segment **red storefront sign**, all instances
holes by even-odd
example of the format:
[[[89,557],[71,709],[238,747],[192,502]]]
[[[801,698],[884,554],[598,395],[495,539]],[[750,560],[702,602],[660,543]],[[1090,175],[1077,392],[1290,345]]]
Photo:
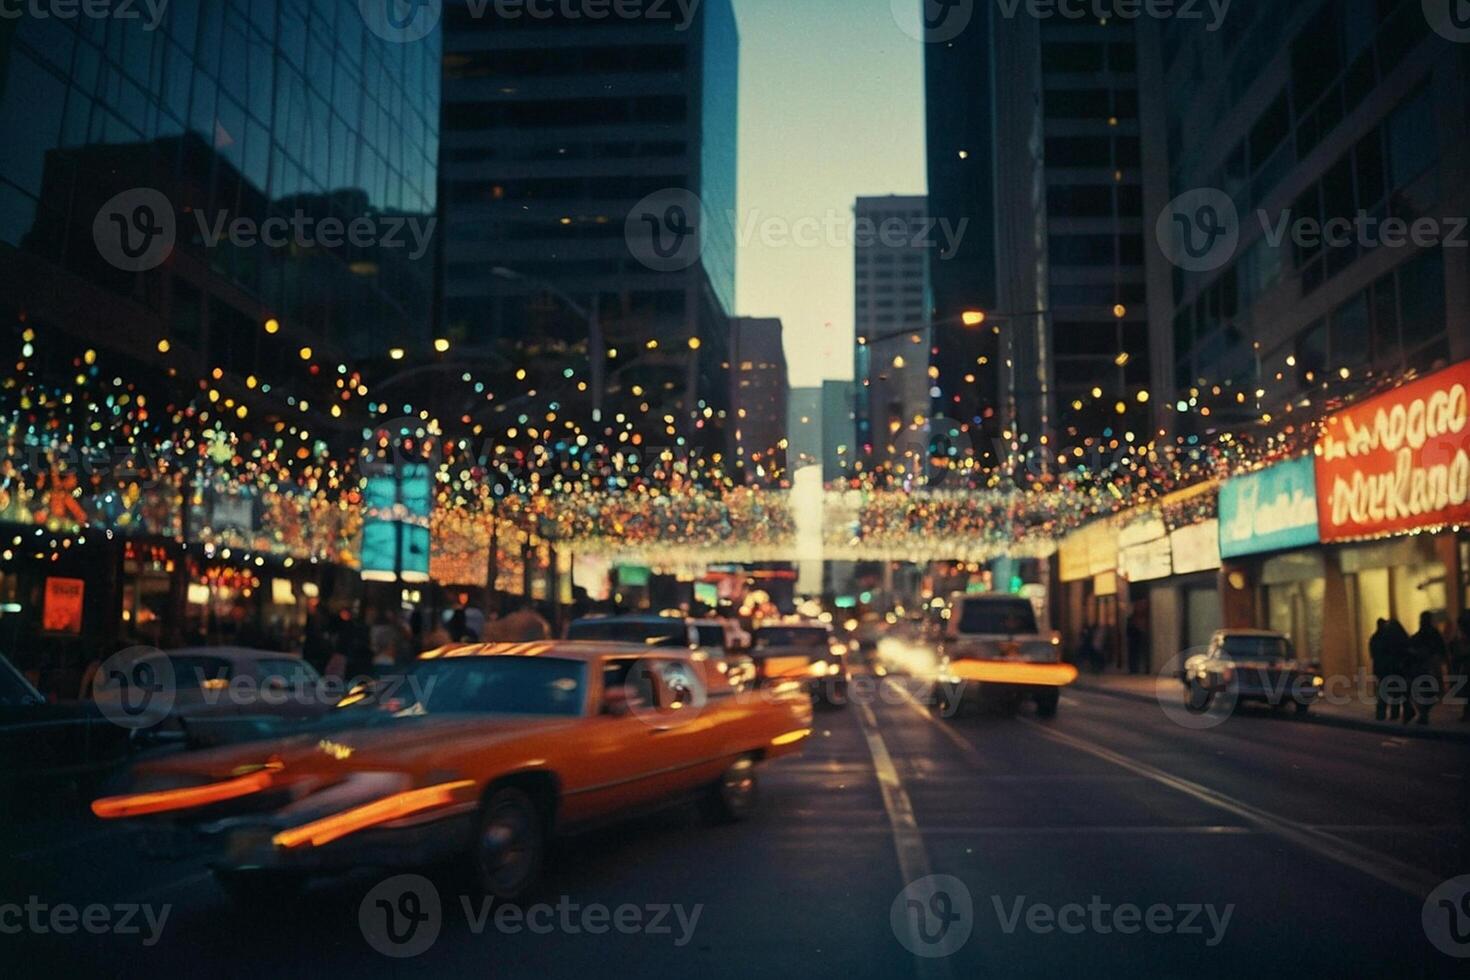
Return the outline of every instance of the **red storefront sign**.
[[[1470,523],[1470,366],[1470,360],[1366,401],[1328,418],[1317,448],[1316,475],[1320,532],[1323,542],[1371,537],[1448,524]]]

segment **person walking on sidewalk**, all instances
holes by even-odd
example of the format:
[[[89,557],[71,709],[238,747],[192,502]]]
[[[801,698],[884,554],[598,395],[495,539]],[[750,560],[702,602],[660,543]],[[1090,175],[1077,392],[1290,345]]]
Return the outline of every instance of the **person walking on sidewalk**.
[[[1425,611],[1420,616],[1420,630],[1412,637],[1411,681],[1411,702],[1420,725],[1428,725],[1430,710],[1441,696],[1442,675],[1447,656],[1447,646],[1443,635],[1436,626],[1433,612]]]
[[[1381,645],[1383,666],[1383,673],[1379,674],[1381,697],[1388,705],[1388,721],[1400,721],[1401,711],[1405,724],[1413,718],[1413,708],[1409,696],[1412,653],[1412,640],[1406,629],[1395,618],[1383,621]]]
[[[1386,720],[1391,706],[1395,720],[1398,716],[1398,703],[1391,690],[1395,684],[1391,679],[1395,671],[1394,652],[1391,646],[1391,637],[1388,620],[1379,617],[1376,628],[1368,643],[1371,664],[1376,683],[1375,718],[1380,721]]]
[[[1462,705],[1461,721],[1470,721],[1470,610],[1464,610],[1459,616],[1455,638],[1450,646],[1449,669],[1449,694],[1454,698],[1459,699]]]

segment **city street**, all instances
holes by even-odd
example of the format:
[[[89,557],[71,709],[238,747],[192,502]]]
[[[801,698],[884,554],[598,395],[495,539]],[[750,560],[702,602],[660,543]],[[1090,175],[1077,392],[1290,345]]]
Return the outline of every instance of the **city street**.
[[[552,978],[589,976],[619,962],[627,972],[661,976],[1062,976],[1085,966],[1088,976],[1239,976],[1267,962],[1280,975],[1449,977],[1460,964],[1431,947],[1420,912],[1431,889],[1466,867],[1467,789],[1464,746],[1312,725],[1249,711],[1212,730],[1192,731],[1174,724],[1156,706],[1075,690],[1065,695],[1057,718],[974,716],[939,721],[890,682],[872,703],[819,711],[805,753],[764,770],[760,806],[748,823],[712,829],[684,807],[559,842],[537,893],[522,903],[527,919],[486,917],[478,899],[462,901],[452,874],[432,874],[441,915],[421,924],[438,936],[412,959],[387,957],[369,893],[386,876],[370,871],[315,887],[298,904],[255,919],[231,909],[201,866],[146,859],[126,830],[71,818],[21,828],[6,865],[19,879],[5,894],[79,906],[142,904],[161,925],[155,945],[143,912],[138,935],[0,935],[8,975],[160,976],[463,975]],[[643,928],[611,929],[583,914],[594,907],[636,906]],[[941,904],[911,888],[897,920],[890,913],[905,886],[931,875],[953,876]],[[923,954],[964,939],[947,959],[910,955],[905,941]],[[942,918],[921,922],[903,914],[919,907]]]

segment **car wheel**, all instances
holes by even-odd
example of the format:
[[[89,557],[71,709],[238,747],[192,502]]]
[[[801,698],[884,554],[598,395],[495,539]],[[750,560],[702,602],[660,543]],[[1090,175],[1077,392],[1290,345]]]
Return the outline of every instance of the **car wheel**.
[[[527,891],[539,877],[544,854],[544,833],[540,814],[534,802],[525,792],[514,787],[506,787],[493,792],[483,807],[474,844],[474,866],[478,886],[484,894],[503,900],[513,900]]]
[[[745,820],[755,808],[758,792],[754,761],[747,755],[735,761],[708,790],[702,802],[702,809],[707,819],[715,823],[729,823]]]
[[[1209,709],[1212,699],[1211,693],[1201,685],[1197,679],[1190,679],[1185,696],[1185,706],[1187,710],[1197,713],[1203,713]]]
[[[213,874],[215,880],[230,902],[243,909],[256,912],[279,911],[299,898],[305,889],[306,879],[302,874],[256,870],[238,870],[216,869]]]
[[[1055,717],[1058,710],[1060,695],[1059,691],[1053,690],[1035,694],[1035,700],[1038,717],[1047,718]]]

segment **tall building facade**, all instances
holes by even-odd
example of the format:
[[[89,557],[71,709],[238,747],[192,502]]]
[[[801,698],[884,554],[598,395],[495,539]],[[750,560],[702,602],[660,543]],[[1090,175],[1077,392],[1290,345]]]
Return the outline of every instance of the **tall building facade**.
[[[824,436],[823,427],[823,408],[822,389],[817,387],[791,388],[788,415],[788,466],[793,475],[798,469],[822,465]]]
[[[851,478],[856,458],[856,409],[857,387],[854,381],[827,379],[822,384],[822,453],[824,482],[831,483]]]
[[[731,369],[730,428],[735,467],[748,484],[769,485],[779,482],[785,475],[788,443],[787,426],[790,395],[788,367],[784,349],[782,321],[778,318],[732,318],[730,330]]]
[[[1254,0],[1235,4],[1218,33],[1177,21],[1151,30],[1142,52],[1147,70],[1156,72],[1167,165],[1152,172],[1149,203],[1157,215],[1181,195],[1203,191],[1233,215],[1239,236],[1187,269],[1158,256],[1156,278],[1169,287],[1151,318],[1163,423],[1189,435],[1312,407],[1411,369],[1423,372],[1470,356],[1470,249],[1452,240],[1454,226],[1470,210],[1470,48],[1436,32],[1418,0],[1343,0],[1302,3],[1285,9]],[[1292,232],[1304,221],[1323,227],[1337,219],[1356,228],[1338,244]],[[1396,240],[1381,232],[1387,221],[1427,222],[1437,233]]]
[[[678,6],[654,1],[620,5],[611,17],[590,18],[572,9],[502,17],[502,8],[457,1],[445,4],[442,182],[446,233],[443,299],[445,331],[454,342],[499,360],[505,379],[521,371],[527,388],[555,394],[564,415],[601,419],[598,435],[650,420],[662,439],[666,420],[679,441],[719,450],[726,441],[730,360],[727,333],[735,287],[734,223],[739,41],[730,0],[709,0],[692,8],[686,23]],[[677,255],[644,252],[633,242],[646,223]]]
[[[857,464],[903,482],[923,473],[928,452],[930,400],[930,336],[928,314],[928,264],[934,242],[924,196],[858,197],[855,207],[855,379],[859,387],[855,434],[862,454]]]
[[[373,30],[356,0],[172,0],[165,4],[85,8],[9,7],[0,23],[0,313],[9,366],[0,405],[7,450],[0,516],[7,537],[49,526],[52,551],[14,549],[0,555],[0,598],[25,614],[0,616],[0,641],[45,692],[75,698],[84,664],[129,643],[181,645],[186,638],[288,650],[315,600],[355,598],[357,530],[338,503],[353,492],[337,474],[364,448],[364,422],[379,415],[374,363],[394,347],[427,351],[432,339],[441,43],[435,29],[409,43]],[[66,596],[60,618],[48,598]]]
[[[926,67],[932,214],[971,218],[967,250],[955,260],[931,257],[935,307],[936,423],[950,444],[983,459],[998,449],[1044,460],[1057,455],[1148,431],[1149,355],[1135,18],[1013,17],[987,4],[953,43],[929,45]],[[985,310],[989,318],[978,330],[967,327],[961,316],[965,308]]]

